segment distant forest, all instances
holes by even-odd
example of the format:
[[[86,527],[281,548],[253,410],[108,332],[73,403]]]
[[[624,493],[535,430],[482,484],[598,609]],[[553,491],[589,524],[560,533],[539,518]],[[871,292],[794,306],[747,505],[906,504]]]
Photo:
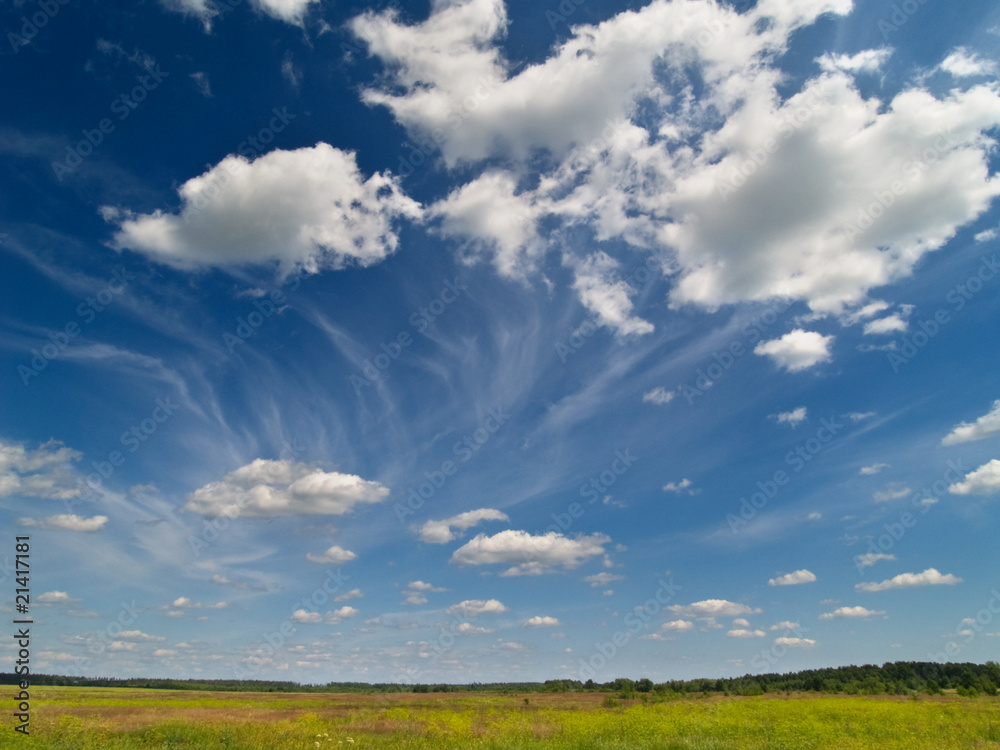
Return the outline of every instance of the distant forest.
[[[339,682],[320,684],[301,684],[289,681],[132,678],[89,678],[36,674],[29,677],[31,685],[112,687],[251,692],[379,693],[480,692],[519,693],[546,692],[607,692],[623,699],[666,699],[695,694],[716,693],[747,696],[786,692],[840,693],[855,695],[895,695],[940,694],[944,691],[956,691],[960,696],[997,695],[1000,690],[1000,664],[990,661],[982,665],[968,663],[904,662],[807,670],[793,673],[748,675],[739,678],[678,680],[655,683],[647,678],[636,679],[620,678],[604,683],[563,679],[543,682],[444,684],[406,684]],[[13,685],[22,679],[13,674],[0,672],[0,684]]]

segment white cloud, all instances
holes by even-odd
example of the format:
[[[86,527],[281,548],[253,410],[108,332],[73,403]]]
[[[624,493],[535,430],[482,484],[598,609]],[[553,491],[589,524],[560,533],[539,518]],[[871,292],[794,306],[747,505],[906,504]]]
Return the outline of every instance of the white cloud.
[[[1000,460],[993,459],[965,476],[963,481],[949,486],[949,493],[959,495],[991,495],[1000,492]]]
[[[865,553],[855,557],[857,563],[861,568],[870,567],[881,561],[894,561],[897,559],[895,555],[884,553]]]
[[[942,574],[934,568],[930,568],[919,574],[911,573],[904,573],[878,583],[870,582],[865,582],[854,585],[856,590],[867,592],[876,592],[894,589],[931,585],[954,585],[964,580],[951,574]]]
[[[428,208],[428,218],[441,220],[439,231],[443,236],[465,240],[460,250],[469,257],[491,256],[496,270],[503,276],[511,278],[523,278],[534,269],[544,250],[544,245],[536,236],[536,224],[540,213],[527,196],[515,194],[516,184],[511,176],[497,172],[486,172]]]
[[[819,616],[819,619],[826,620],[848,618],[866,618],[885,614],[885,611],[873,611],[860,606],[850,607],[845,606],[828,613],[824,613]]]
[[[735,628],[750,628],[750,622],[744,618],[737,618],[732,621],[732,626]]]
[[[694,491],[689,489],[694,483],[688,478],[683,478],[679,483],[675,482],[669,482],[662,487],[663,491],[678,493],[678,494],[686,490],[688,494],[694,494]]]
[[[993,437],[1000,434],[1000,400],[995,400],[992,405],[990,412],[980,417],[973,423],[963,422],[954,428],[940,443],[945,446],[949,446]]]
[[[252,0],[255,6],[272,17],[294,25],[301,25],[303,18],[311,4],[318,3],[320,0]]]
[[[89,518],[85,518],[72,514],[61,514],[40,519],[24,517],[17,520],[18,525],[25,527],[31,527],[45,529],[54,529],[87,532],[92,532],[100,529],[108,522],[108,517],[100,515]]]
[[[489,537],[481,533],[455,551],[450,560],[456,565],[510,564],[514,565],[499,575],[504,576],[533,575],[554,572],[557,568],[574,569],[588,558],[606,554],[603,545],[610,542],[610,538],[600,533],[569,538],[554,532],[538,535],[519,530],[506,530]]]
[[[161,212],[139,215],[117,208],[103,207],[102,215],[120,226],[113,239],[114,248],[135,250],[155,260],[183,269],[276,263],[283,275],[298,271],[313,273],[325,268],[338,269],[353,263],[366,266],[379,262],[396,249],[398,239],[392,226],[399,217],[420,218],[420,207],[402,193],[394,179],[382,173],[363,180],[353,155],[320,142],[315,147],[286,151],[277,149],[250,161],[239,155],[230,155],[208,171],[178,187],[182,206],[179,214]]]
[[[582,581],[589,583],[592,587],[596,588],[608,585],[610,583],[617,581],[624,580],[624,576],[605,572],[599,573],[584,577]]]
[[[990,228],[992,229],[985,230],[974,235],[974,238],[977,243],[981,243],[990,241],[1000,236],[1000,231],[996,228]]]
[[[404,603],[414,605],[421,605],[426,604],[428,600],[424,592],[444,592],[448,589],[433,586],[432,584],[419,580],[410,582],[407,586],[407,590],[403,591],[404,597]]]
[[[816,332],[796,329],[779,338],[757,344],[753,353],[762,356],[769,356],[780,367],[786,368],[790,372],[797,372],[827,361],[831,358],[829,347],[833,340],[833,336],[823,336]]]
[[[664,623],[661,627],[662,630],[677,632],[682,632],[694,629],[694,623],[688,620],[679,619]]]
[[[502,639],[498,639],[496,644],[492,647],[495,649],[515,651],[518,652],[527,651],[528,647],[524,644],[517,642],[509,641],[505,641]]]
[[[671,605],[668,609],[676,615],[693,619],[711,619],[717,617],[738,617],[758,613],[762,610],[749,607],[749,606],[724,600],[712,599],[692,603],[688,605]]]
[[[890,465],[886,463],[876,463],[871,465],[863,467],[859,470],[859,475],[874,475],[886,468],[890,468]]]
[[[139,630],[122,631],[118,637],[125,640],[133,640],[147,642],[162,642],[166,640],[164,637],[147,634]]]
[[[761,3],[755,11],[742,15],[710,2],[673,3],[655,0],[636,12],[621,13],[596,26],[582,25],[543,62],[525,67],[508,78],[508,64],[502,59],[499,43],[508,22],[503,0],[457,0],[434,3],[429,19],[413,25],[400,24],[394,11],[364,14],[351,21],[351,29],[368,44],[370,53],[382,60],[389,72],[382,88],[364,91],[365,102],[387,107],[406,129],[429,136],[436,130],[441,134],[436,139],[448,165],[501,155],[523,159],[542,148],[558,155],[597,136],[610,118],[627,113],[635,97],[654,85],[653,64],[662,57],[679,66],[701,57],[709,84],[718,84],[766,49],[781,49],[791,29],[811,22],[826,9],[844,13],[851,7],[847,0],[796,7],[795,11],[776,3]],[[773,19],[758,35],[752,31],[764,15]]]
[[[643,394],[643,403],[651,403],[655,405],[667,405],[675,396],[675,392],[666,390],[663,386],[658,386]]]
[[[356,598],[362,598],[364,595],[360,588],[355,588],[342,595],[338,596],[333,599],[334,602],[338,603],[352,600]]]
[[[973,52],[964,47],[958,47],[947,56],[940,66],[941,70],[947,72],[956,77],[966,77],[995,75],[999,71],[996,61],[983,59]]]
[[[493,629],[475,626],[470,623],[460,623],[456,628],[456,632],[463,635],[479,635],[490,634],[495,632]]]
[[[699,154],[674,193],[662,199],[683,205],[685,220],[664,228],[663,240],[679,249],[680,279],[670,295],[674,306],[687,303],[713,308],[723,304],[780,297],[804,300],[815,313],[839,314],[844,308],[864,304],[868,290],[910,276],[920,258],[945,244],[961,226],[980,215],[999,190],[986,169],[979,132],[1000,120],[1000,95],[981,87],[952,93],[942,101],[920,89],[906,89],[889,102],[862,98],[850,76],[830,73],[807,82],[803,90],[777,107],[773,90],[747,93],[748,103],[729,117],[721,132],[706,136],[705,150]],[[767,142],[774,144],[774,153],[755,160],[752,154]],[[788,124],[796,109],[808,113],[800,128]],[[749,163],[749,177],[739,170]]]
[[[894,51],[890,48],[864,50],[854,55],[828,53],[816,59],[822,70],[830,73],[841,71],[852,73],[864,72],[869,73],[878,72]]]
[[[525,622],[525,627],[537,628],[540,627],[550,627],[559,626],[561,623],[557,618],[549,616],[534,616]]]
[[[223,600],[212,605],[207,605],[199,602],[195,602],[186,596],[181,596],[174,600],[169,607],[176,609],[224,609],[229,605]]]
[[[427,543],[442,544],[450,542],[461,536],[461,533],[483,521],[488,520],[509,521],[508,515],[496,509],[482,508],[462,513],[442,520],[430,520],[423,524],[418,531],[421,540]]]
[[[885,335],[893,333],[899,333],[907,331],[908,327],[908,323],[898,314],[894,314],[883,318],[868,322],[864,327],[863,332],[866,335]]]
[[[771,416],[781,423],[786,423],[794,427],[803,421],[807,419],[807,407],[798,407],[789,412],[782,412]]]
[[[432,584],[419,580],[416,581],[413,581],[407,584],[408,588],[421,591],[442,592],[448,589],[433,586]]]
[[[43,604],[72,603],[79,601],[70,597],[66,592],[60,591],[52,591],[46,592],[37,597],[36,601]]]
[[[788,647],[810,647],[816,645],[816,641],[812,639],[795,637],[777,637],[774,642],[777,645],[782,645]]]
[[[571,267],[602,266],[596,284],[578,283],[583,303],[620,331],[640,332],[645,322],[633,314],[629,291],[602,273],[614,263],[550,239],[547,228],[585,226],[598,241],[622,240],[638,249],[666,254],[665,268],[673,280],[669,305],[715,309],[723,305],[779,298],[805,302],[815,314],[838,314],[865,304],[869,290],[909,277],[924,255],[944,245],[961,226],[980,216],[1000,189],[988,170],[989,140],[982,134],[1000,122],[1000,93],[984,85],[950,92],[940,100],[918,84],[884,101],[862,94],[850,72],[873,70],[889,52],[880,50],[827,59],[827,72],[806,81],[799,93],[783,100],[777,89],[782,76],[772,62],[787,49],[792,32],[826,12],[848,14],[852,2],[761,2],[743,13],[707,0],[654,0],[637,11],[623,12],[596,26],[580,25],[544,61],[516,68],[502,57],[501,40],[508,20],[501,0],[456,0],[434,4],[428,20],[406,26],[394,11],[359,16],[350,25],[387,69],[379,87],[364,92],[367,103],[386,107],[411,134],[438,147],[447,166],[492,161],[488,171],[456,189],[431,212],[445,232],[476,252],[490,254],[501,273],[521,276],[533,270],[548,245],[579,256],[566,261]],[[789,367],[806,367],[829,358],[826,344],[815,353],[791,359]],[[543,164],[540,182],[530,185],[521,179],[527,167]],[[644,128],[629,120],[642,101]],[[696,76],[699,97],[682,96]]]
[[[256,516],[260,517],[293,516],[311,514],[342,515],[351,511],[355,505],[380,502],[389,496],[389,489],[378,482],[364,480],[358,476],[324,471],[295,461],[258,459],[228,474],[222,480],[205,485],[191,494],[182,510],[209,516]]]
[[[301,26],[305,15],[310,5],[319,2],[319,0],[251,0],[251,4],[255,9],[264,13],[275,19],[297,26]],[[220,15],[218,5],[210,0],[162,0],[164,6],[171,10],[193,16],[201,20],[207,32],[211,30],[213,20]]]
[[[785,630],[796,631],[802,628],[798,622],[788,621],[781,621],[770,627],[771,631]]]
[[[620,264],[606,253],[599,250],[575,264],[575,279],[573,285],[583,306],[595,314],[600,324],[611,328],[620,335],[640,335],[650,333],[654,330],[653,325],[644,320],[632,316],[633,304],[630,298],[635,292],[619,275]]]
[[[324,553],[317,555],[309,553],[305,557],[311,562],[322,564],[341,564],[356,559],[357,555],[352,551],[344,549],[337,545],[329,547]]]
[[[817,581],[816,575],[806,569],[802,569],[791,573],[770,579],[767,583],[771,586],[781,586],[798,585]]]
[[[904,498],[912,494],[912,490],[907,487],[902,487],[894,485],[890,485],[884,490],[873,493],[873,499],[878,503],[882,503]]]
[[[291,617],[292,621],[303,624],[325,624],[336,625],[346,619],[352,618],[359,614],[359,610],[346,605],[338,609],[322,614],[318,612],[309,612],[303,609],[298,609],[294,611]]]
[[[83,491],[72,472],[72,464],[80,460],[82,454],[52,439],[33,450],[26,449],[23,445],[0,441],[0,497],[15,495],[61,500],[79,496]]]
[[[473,617],[484,614],[499,614],[507,611],[507,608],[499,601],[495,599],[487,600],[467,600],[451,606],[445,611],[449,614],[459,614],[466,617]]]
[[[736,638],[752,638],[765,637],[766,633],[761,630],[751,630],[742,628],[738,628],[727,631],[727,637]]]
[[[876,412],[851,412],[846,415],[852,422],[857,423],[876,415]]]
[[[194,81],[201,95],[211,99],[212,94],[210,81],[207,74],[203,71],[202,71],[189,74]]]

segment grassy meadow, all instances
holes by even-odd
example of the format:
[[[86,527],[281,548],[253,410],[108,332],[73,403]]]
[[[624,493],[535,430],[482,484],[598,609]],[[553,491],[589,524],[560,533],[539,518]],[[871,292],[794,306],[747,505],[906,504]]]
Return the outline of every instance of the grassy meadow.
[[[993,697],[965,698],[946,696],[910,698],[799,695],[689,698],[650,703],[608,700],[602,693],[550,693],[511,695],[471,694],[316,694],[199,692],[116,688],[37,687],[32,694],[31,737],[25,738],[6,726],[0,748],[30,747],[48,750],[140,750],[167,748],[178,750],[299,750],[345,748],[453,748],[596,749],[788,750],[802,748],[941,750],[952,748],[1000,748],[1000,699]]]

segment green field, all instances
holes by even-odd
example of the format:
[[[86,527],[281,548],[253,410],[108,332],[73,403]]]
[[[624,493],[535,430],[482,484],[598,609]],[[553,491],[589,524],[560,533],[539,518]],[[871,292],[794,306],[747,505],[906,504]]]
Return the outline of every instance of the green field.
[[[1000,748],[1000,699],[993,697],[965,698],[946,696],[912,698],[796,695],[786,696],[686,698],[661,702],[615,701],[600,693],[477,694],[310,694],[232,693],[100,688],[38,687],[32,693],[31,737],[14,733],[12,716],[1,734],[0,747],[81,750],[211,749],[306,750],[313,748],[580,748],[746,750],[817,748],[843,750],[858,748],[901,749]]]

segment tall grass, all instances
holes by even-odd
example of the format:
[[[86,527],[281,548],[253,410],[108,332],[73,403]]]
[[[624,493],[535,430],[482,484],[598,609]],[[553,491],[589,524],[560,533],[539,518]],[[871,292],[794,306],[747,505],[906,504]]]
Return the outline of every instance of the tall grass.
[[[602,705],[602,695],[566,695],[508,696],[459,694],[378,696],[214,693],[197,696],[189,692],[72,688],[35,688],[29,741],[7,728],[0,736],[0,748],[38,748],[42,750],[206,750],[217,747],[238,750],[345,750],[349,748],[457,748],[547,750],[747,750],[838,749],[936,750],[1000,747],[1000,701],[996,698],[943,698],[912,700],[870,697],[801,696],[688,699],[642,705]]]

